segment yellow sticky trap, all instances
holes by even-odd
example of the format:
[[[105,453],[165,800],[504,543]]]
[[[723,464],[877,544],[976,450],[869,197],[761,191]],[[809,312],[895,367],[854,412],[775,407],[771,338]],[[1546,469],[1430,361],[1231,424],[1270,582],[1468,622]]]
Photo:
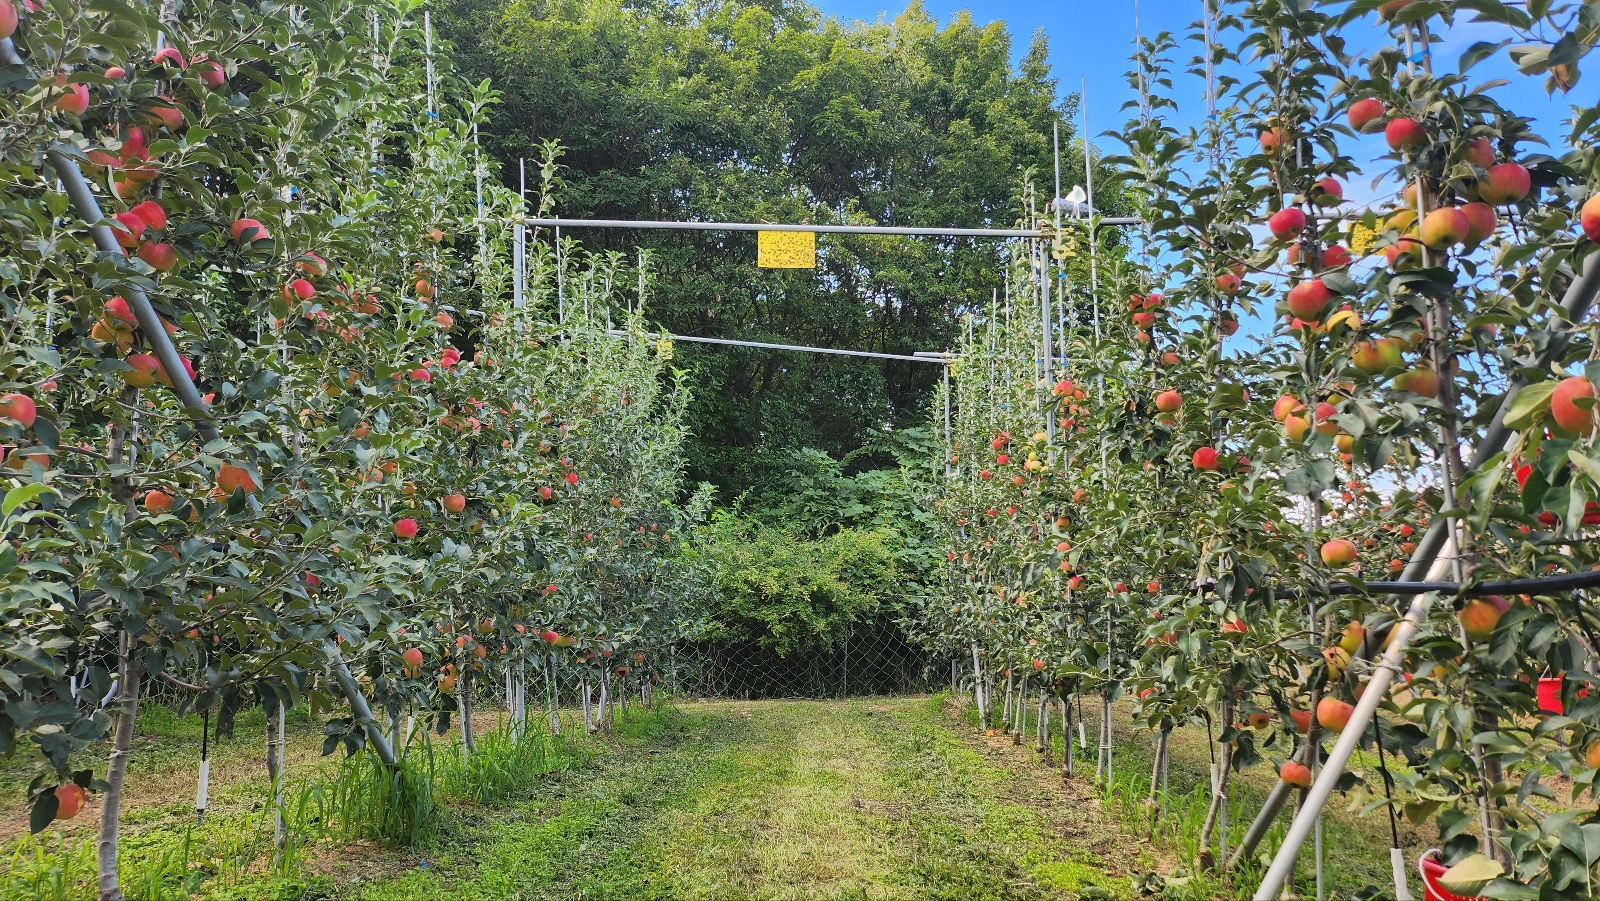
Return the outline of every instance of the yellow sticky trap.
[[[1349,237],[1351,252],[1358,256],[1366,256],[1370,254],[1376,241],[1376,233],[1371,229],[1360,223],[1356,223],[1351,226]]]
[[[762,268],[787,269],[809,269],[816,267],[815,232],[768,231],[763,230],[758,232],[758,266]]]
[[[673,357],[673,342],[669,339],[663,338],[656,341],[656,354],[657,358],[663,361],[670,361]]]

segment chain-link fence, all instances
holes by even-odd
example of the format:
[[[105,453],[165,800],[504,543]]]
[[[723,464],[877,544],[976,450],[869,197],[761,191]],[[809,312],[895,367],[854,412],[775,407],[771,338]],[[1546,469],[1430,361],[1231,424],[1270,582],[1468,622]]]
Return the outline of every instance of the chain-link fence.
[[[825,649],[783,656],[754,642],[738,645],[691,645],[678,649],[673,660],[674,692],[685,697],[754,699],[771,698],[829,698],[929,692],[949,683],[948,661],[937,661],[924,650],[907,642],[898,626],[892,622],[853,624]]]

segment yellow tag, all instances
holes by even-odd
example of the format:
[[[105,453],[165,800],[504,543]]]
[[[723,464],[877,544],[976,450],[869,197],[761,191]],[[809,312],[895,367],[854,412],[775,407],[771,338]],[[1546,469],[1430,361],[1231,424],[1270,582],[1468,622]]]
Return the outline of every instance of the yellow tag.
[[[657,358],[664,361],[670,361],[673,357],[673,342],[669,339],[663,338],[656,341],[656,352]]]
[[[1376,240],[1376,233],[1361,223],[1354,223],[1351,228],[1349,238],[1351,251],[1358,256],[1365,256],[1371,253]]]
[[[769,231],[763,230],[758,232],[758,266],[762,268],[789,269],[807,269],[816,267],[815,248],[815,232]]]

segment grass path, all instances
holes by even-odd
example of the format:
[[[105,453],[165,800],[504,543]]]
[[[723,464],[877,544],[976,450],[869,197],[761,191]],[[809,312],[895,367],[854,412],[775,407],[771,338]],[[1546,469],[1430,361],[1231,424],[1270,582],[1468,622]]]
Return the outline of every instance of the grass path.
[[[368,860],[336,880],[337,897],[358,901],[479,898],[488,899],[1039,899],[1128,895],[1131,872],[1152,862],[1153,854],[1103,819],[1097,804],[1044,771],[1007,766],[1010,748],[982,745],[958,732],[931,699],[691,704],[665,720],[659,732],[585,767],[545,780],[524,798],[495,809],[458,809],[447,817],[435,846],[408,860]]]

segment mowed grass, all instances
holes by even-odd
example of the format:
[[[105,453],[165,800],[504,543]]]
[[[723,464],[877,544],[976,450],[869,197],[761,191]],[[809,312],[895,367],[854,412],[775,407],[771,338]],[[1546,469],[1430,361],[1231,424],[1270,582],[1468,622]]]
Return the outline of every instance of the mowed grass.
[[[544,783],[504,808],[453,810],[434,847],[399,869],[354,882],[341,878],[339,897],[360,901],[428,899],[1039,899],[1131,895],[1130,867],[1154,858],[1088,801],[1046,771],[1005,765],[947,716],[934,698],[903,698],[831,702],[691,703],[658,725],[656,735]]]

